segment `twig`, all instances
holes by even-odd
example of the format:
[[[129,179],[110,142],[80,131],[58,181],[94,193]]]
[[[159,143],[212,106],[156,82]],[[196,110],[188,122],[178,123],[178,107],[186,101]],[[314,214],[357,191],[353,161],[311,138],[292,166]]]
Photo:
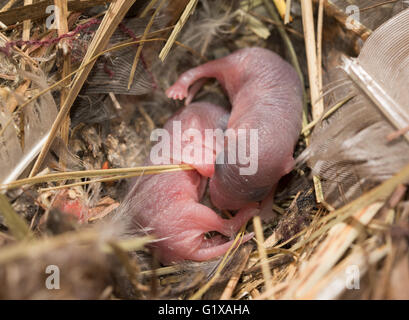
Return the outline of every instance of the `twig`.
[[[278,30],[290,53],[291,62],[299,76],[301,84],[303,91],[303,105],[304,103],[303,112],[303,117],[302,121],[303,123],[303,127],[307,126],[308,121],[307,116],[308,112],[307,103],[307,95],[305,89],[304,77],[299,64],[296,53],[290,39],[285,30],[274,8],[269,0],[264,0],[265,5],[270,14],[276,22],[281,24],[281,26]],[[318,177],[313,176],[314,187],[317,200],[318,204],[324,202],[322,187]],[[309,144],[309,139],[305,136],[305,141],[308,146]],[[308,130],[307,133],[308,136]]]
[[[311,129],[318,123],[323,120],[327,118],[342,106],[356,96],[353,96],[355,95],[351,96],[350,96],[337,103],[333,106],[329,108],[329,109],[321,118],[311,121],[307,126],[303,127],[301,134],[308,135],[310,130]]]
[[[364,208],[354,211],[353,210],[351,215],[355,219],[350,223],[343,222],[335,225],[329,230],[326,238],[319,245],[315,250],[314,254],[307,262],[303,273],[300,273],[297,280],[292,282],[284,298],[296,298],[308,293],[330,270],[348,249],[362,231],[358,226],[366,226],[382,206],[383,202],[375,202]]]
[[[253,219],[253,224],[256,236],[259,256],[261,261],[262,272],[264,277],[267,292],[268,290],[269,292],[272,288],[272,284],[271,279],[272,278],[271,271],[269,268],[269,264],[267,260],[267,254],[264,245],[264,239],[262,227],[261,222],[261,220],[259,216],[255,216]]]
[[[283,25],[281,21],[278,19],[278,21],[275,21],[271,19],[259,14],[251,10],[247,12],[247,13],[261,20],[271,24],[278,27],[279,28],[283,28],[288,32],[299,38],[303,38],[304,36],[303,34],[299,32],[292,28],[293,27]],[[278,14],[277,17],[278,18]]]
[[[22,242],[4,247],[0,251],[0,265],[12,260],[22,258],[28,255],[33,256],[38,256],[66,245],[77,243],[78,244],[82,243],[85,244],[100,243],[101,245],[101,251],[105,253],[112,253],[112,249],[105,241],[101,243],[101,233],[97,232],[96,229],[89,229],[85,228],[79,231],[68,232],[52,237],[46,237],[28,242]],[[140,237],[121,240],[117,241],[117,243],[123,250],[130,251],[138,250],[154,239],[149,236],[145,237]]]
[[[27,54],[20,49],[14,45],[12,45],[13,49],[21,56],[28,61],[34,66],[38,66],[38,62],[33,59]],[[0,38],[6,43],[6,47],[10,41],[4,34],[0,32]],[[0,47],[0,49],[5,49],[2,47]]]
[[[164,47],[162,49],[159,55],[160,60],[163,62],[166,58],[172,46],[181,30],[187,21],[189,17],[193,12],[197,4],[198,0],[190,0],[182,14],[179,20],[176,24]]]
[[[277,24],[279,33],[285,44],[290,55],[291,63],[295,69],[299,77],[304,94],[304,109],[306,109],[306,97],[305,90],[304,77],[300,67],[296,52],[292,44],[291,40],[286,32],[286,28],[282,23],[277,13],[272,5],[270,0],[263,0],[266,8],[276,24]]]
[[[273,0],[274,3],[279,13],[281,18],[284,19],[286,12],[286,4],[284,0]]]
[[[56,20],[58,32],[58,36],[62,37],[61,36],[69,32],[68,21],[68,9],[67,0],[54,0],[56,8],[59,8],[56,12]],[[61,75],[62,79],[71,73],[71,55],[67,44],[66,39],[62,39],[59,43],[59,49],[60,47],[62,52],[63,58],[63,66]],[[68,145],[70,122],[70,117],[68,113],[61,127],[60,134],[63,142]],[[70,79],[67,79],[60,91],[60,109],[65,101],[68,94],[67,88],[70,83]],[[66,158],[64,155],[60,160],[61,167],[64,169],[65,168]]]
[[[230,299],[244,269],[250,256],[250,255],[248,251],[250,250],[248,249],[241,264],[234,274],[233,274],[228,283],[220,298],[220,300],[228,300]]]
[[[30,32],[31,24],[31,20],[28,19],[23,21],[23,28],[22,39],[25,41],[30,39]],[[34,0],[24,0],[24,6],[31,5],[33,1]]]
[[[317,55],[314,28],[313,17],[312,0],[301,0],[302,13],[302,17],[305,41],[306,50],[308,67],[308,71],[310,87],[311,102],[313,119],[319,119],[323,113],[324,107],[322,98],[320,98],[320,94],[322,87],[322,83],[319,82],[321,78],[318,73],[319,68],[317,60]],[[313,180],[317,203],[322,203],[324,200],[321,183],[318,177],[314,175]]]
[[[137,108],[138,110],[146,121],[147,121],[149,128],[150,132],[151,131],[155,129],[155,125],[153,121],[149,115],[145,110],[139,103],[137,106]]]
[[[121,49],[132,45],[137,44],[144,42],[167,41],[167,39],[163,38],[155,38],[151,39],[141,40],[126,42],[112,47],[101,52],[97,54],[86,63],[82,65],[77,69],[65,77],[56,82],[52,85],[45,89],[40,92],[17,107],[16,112],[17,112],[31,103],[44,94],[61,84],[68,79],[85,68],[96,60],[101,56],[109,52]],[[187,50],[193,54],[199,57],[205,61],[207,61],[207,59],[193,49],[175,40],[175,44]],[[13,118],[11,116],[9,119],[3,126],[0,130],[0,137],[3,135],[6,129],[12,122]],[[0,32],[0,36],[2,35]]]
[[[143,41],[138,47],[134,58],[130,73],[128,84],[128,90],[131,88],[134,78],[137,65],[139,61],[139,58],[141,54],[144,45]],[[152,16],[147,25],[141,38],[141,40],[145,40],[150,30],[156,16],[164,4],[166,0],[162,0],[159,4],[157,8],[155,10]],[[154,3],[158,0],[151,0],[151,4],[153,1]],[[141,17],[143,17],[143,13],[142,12]]]
[[[320,91],[322,86],[319,82],[320,78],[318,74],[318,63],[322,63],[317,60],[316,43],[315,39],[313,11],[312,4],[312,0],[301,0],[303,26],[304,30],[305,42],[307,57],[310,88],[313,120],[319,118],[322,114],[324,109],[322,97],[320,100]]]
[[[76,76],[65,101],[60,110],[54,122],[47,139],[43,146],[41,151],[31,171],[29,176],[32,177],[36,174],[45,158],[53,141],[69,111],[84,83],[95,62],[95,60],[89,63],[90,60],[104,49],[108,43],[111,36],[120,22],[121,22],[126,13],[135,1],[136,0],[118,0],[111,4],[98,29],[94,36],[92,41],[83,60],[82,65],[86,65]]]
[[[286,3],[286,9],[284,19],[284,24],[288,24],[291,20],[291,15],[290,17],[291,9],[291,0],[287,0]]]
[[[226,265],[230,257],[232,257],[235,253],[239,247],[242,241],[244,234],[244,232],[245,228],[243,227],[236,237],[232,245],[225,254],[216,271],[213,277],[202,287],[194,294],[188,299],[191,300],[196,300],[201,298],[213,284],[218,278],[220,276],[221,272]],[[232,249],[234,251],[231,253]]]
[[[317,68],[318,78],[319,76],[318,82],[320,94],[322,95],[322,35],[323,29],[324,7],[324,1],[327,1],[325,0],[320,0],[319,5],[318,13],[317,26]]]
[[[264,292],[256,297],[254,298],[257,300],[262,300],[267,299],[273,296],[278,292],[283,290],[284,289],[289,285],[288,281],[280,283],[279,284]]]
[[[359,10],[362,11],[360,12],[364,11],[376,8],[376,7],[383,6],[387,4],[395,3],[396,2],[400,0],[389,0],[387,1],[383,1],[385,2],[375,4],[371,6],[365,7]]]
[[[398,185],[406,182],[409,177],[409,165],[407,165],[398,173],[391,178],[380,185],[374,188],[360,197],[341,208],[334,211],[320,219],[319,223],[327,224],[311,235],[309,239],[305,240],[305,243],[300,242],[293,246],[293,251],[301,247],[306,243],[312,241],[328,230],[334,225],[344,221],[350,217],[359,210],[366,210],[364,209],[377,201],[383,201],[392,194]],[[280,247],[286,244],[281,244],[277,247]]]
[[[117,243],[113,241],[109,241],[107,244],[110,246],[113,252],[117,257],[121,263],[124,267],[127,274],[131,283],[136,291],[140,288],[140,282],[139,284],[137,275],[140,271],[135,262],[130,259],[127,251],[120,247]]]

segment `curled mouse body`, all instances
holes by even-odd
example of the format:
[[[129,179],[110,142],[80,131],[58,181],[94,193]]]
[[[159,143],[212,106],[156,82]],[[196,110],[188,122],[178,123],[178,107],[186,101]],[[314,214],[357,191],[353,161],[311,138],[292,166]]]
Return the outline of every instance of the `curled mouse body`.
[[[258,144],[257,159],[258,164],[256,173],[249,175],[242,174],[240,169],[246,166],[240,162],[228,163],[228,152],[239,152],[226,144],[224,150],[217,155],[214,174],[210,181],[210,193],[213,204],[221,209],[238,209],[250,203],[263,200],[270,194],[280,178],[291,171],[294,165],[293,153],[294,147],[300,133],[302,118],[302,90],[299,78],[293,67],[279,56],[269,50],[256,47],[241,49],[223,58],[206,63],[183,73],[175,83],[166,92],[169,98],[178,99],[191,98],[188,91],[190,86],[203,78],[216,78],[226,91],[232,106],[232,110],[227,127],[235,133],[237,138],[239,129],[245,129],[247,148],[250,143],[250,129],[257,129]]]
[[[144,176],[137,180],[129,193],[121,205],[118,213],[125,213],[127,218],[126,226],[128,230],[124,233],[131,233],[135,230],[140,230],[154,235],[157,240],[151,245],[158,250],[160,262],[168,264],[185,260],[205,261],[222,255],[233,245],[233,240],[226,240],[223,236],[231,238],[240,228],[246,222],[257,213],[258,209],[251,207],[243,208],[231,220],[223,219],[212,210],[199,202],[203,195],[208,178],[204,177],[196,170],[188,170]],[[166,123],[164,129],[170,129],[175,125],[175,121],[180,121],[182,128],[194,127],[198,130],[213,129],[224,124],[220,121],[228,113],[223,108],[207,103],[195,103],[183,109]],[[221,234],[208,239],[205,238],[205,233],[215,230]],[[156,153],[152,153],[146,165],[157,163]],[[199,163],[192,163],[193,168],[199,167],[201,171],[206,173],[206,167]],[[243,240],[248,241],[253,234],[247,234]],[[170,157],[174,160],[171,152]],[[202,148],[207,148],[203,144]]]
[[[214,164],[216,156],[216,151],[223,149],[224,134],[230,114],[222,108],[211,103],[204,102],[193,103],[177,112],[167,121],[162,130],[164,131],[161,139],[161,143],[156,144],[151,151],[151,158],[154,157],[155,164],[178,164],[183,163],[192,165],[202,175],[206,177],[211,177],[214,172]],[[170,149],[166,148],[166,143],[169,143]],[[161,130],[157,133],[161,135]],[[172,135],[169,138],[168,134]],[[158,138],[153,139],[158,140]]]

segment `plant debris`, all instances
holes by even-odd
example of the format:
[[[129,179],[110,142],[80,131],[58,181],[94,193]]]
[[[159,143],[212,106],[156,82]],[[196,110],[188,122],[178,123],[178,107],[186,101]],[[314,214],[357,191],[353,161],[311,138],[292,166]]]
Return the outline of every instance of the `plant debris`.
[[[0,233],[0,299],[377,299],[409,299],[409,203],[407,184],[409,180],[407,126],[389,121],[382,108],[384,95],[377,92],[378,105],[369,92],[372,82],[352,81],[340,68],[346,57],[358,57],[358,62],[369,71],[380,70],[373,58],[376,50],[386,45],[389,60],[378,65],[392,65],[392,73],[370,74],[384,84],[406,118],[409,111],[401,98],[407,96],[409,55],[407,47],[408,27],[399,28],[393,19],[409,19],[408,1],[327,0],[301,1],[249,0],[145,0],[28,1],[0,0]],[[151,131],[161,127],[183,104],[167,99],[165,92],[181,73],[206,61],[223,57],[238,49],[253,46],[267,48],[279,54],[294,66],[304,86],[303,130],[296,147],[297,167],[279,182],[270,216],[252,219],[237,237],[237,243],[246,229],[257,235],[245,244],[230,249],[225,256],[206,262],[187,261],[169,266],[161,266],[151,245],[157,239],[142,233],[126,239],[118,238],[110,223],[133,180],[142,175],[193,169],[187,165],[142,166],[151,146]],[[227,107],[229,102],[219,85],[210,79],[196,96]],[[358,270],[359,290],[347,275]],[[399,30],[399,38],[383,39],[381,31],[390,34]],[[60,276],[57,282],[49,278],[57,269]],[[202,202],[211,207],[208,192]],[[48,290],[48,286],[59,286],[60,290]],[[217,211],[224,217],[231,213]]]

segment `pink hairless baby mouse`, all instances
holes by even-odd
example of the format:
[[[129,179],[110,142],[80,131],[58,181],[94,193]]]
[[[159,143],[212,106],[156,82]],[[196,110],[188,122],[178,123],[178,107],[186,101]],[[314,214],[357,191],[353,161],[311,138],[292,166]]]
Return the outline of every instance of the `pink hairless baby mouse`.
[[[125,225],[131,233],[136,229],[143,230],[154,235],[158,239],[153,245],[159,252],[159,258],[162,263],[169,264],[185,260],[205,261],[223,255],[233,244],[233,240],[225,240],[221,235],[231,237],[252,217],[258,213],[258,209],[250,206],[243,208],[231,219],[223,219],[212,210],[199,202],[203,195],[206,186],[207,178],[195,170],[187,170],[153,175],[143,176],[134,185],[119,209],[118,217]],[[202,132],[206,129],[220,128],[226,125],[226,120],[227,111],[220,107],[209,103],[201,102],[189,105],[170,119],[165,125],[164,129],[170,132],[177,122],[180,121],[182,130],[192,128]],[[200,161],[189,163],[204,174],[209,174],[206,164]],[[205,239],[205,232],[216,231],[222,234],[209,239]],[[158,162],[155,153],[152,153],[147,165]],[[247,234],[242,242],[250,240],[253,234]],[[193,147],[209,148],[209,145],[195,146]],[[174,158],[171,151],[170,158]],[[190,143],[186,142],[183,147]]]
[[[228,163],[228,145],[217,155],[214,173],[210,181],[210,196],[214,205],[222,209],[238,209],[250,203],[263,200],[270,194],[281,177],[291,171],[294,165],[293,150],[300,133],[302,117],[302,90],[299,78],[293,67],[276,54],[266,49],[254,47],[239,50],[223,58],[206,63],[183,73],[175,83],[166,92],[169,98],[177,99],[192,98],[188,88],[202,78],[216,78],[226,91],[232,106],[232,110],[227,127],[233,130],[237,137],[239,129],[246,129],[246,143],[248,148],[250,143],[249,129],[257,129],[258,143],[257,159],[258,163],[257,170],[254,174],[248,175],[241,174],[242,163]],[[197,91],[196,85],[192,91]]]

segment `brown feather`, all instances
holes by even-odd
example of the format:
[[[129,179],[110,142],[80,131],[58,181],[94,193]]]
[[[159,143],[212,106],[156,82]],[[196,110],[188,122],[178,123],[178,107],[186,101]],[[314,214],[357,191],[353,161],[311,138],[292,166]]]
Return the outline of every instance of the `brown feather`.
[[[311,145],[298,157],[297,162],[308,162],[314,173],[320,176],[323,180],[323,187],[326,199],[331,205],[338,206],[355,198],[375,184],[389,178],[409,162],[409,143],[402,137],[389,142],[387,136],[391,133],[408,125],[409,117],[409,93],[408,89],[409,81],[409,8],[389,20],[373,32],[365,44],[358,58],[353,62],[361,67],[369,77],[365,78],[359,73],[348,83],[333,92],[333,100],[329,99],[328,103],[341,100],[351,93],[357,95],[342,107],[332,116],[328,120],[324,120],[314,131]],[[330,75],[331,80],[346,78],[350,73],[347,68],[345,72],[334,69]],[[402,115],[403,121],[399,123],[389,121],[395,113]],[[382,89],[368,95],[368,89],[375,85]],[[391,104],[379,103],[392,100]]]

